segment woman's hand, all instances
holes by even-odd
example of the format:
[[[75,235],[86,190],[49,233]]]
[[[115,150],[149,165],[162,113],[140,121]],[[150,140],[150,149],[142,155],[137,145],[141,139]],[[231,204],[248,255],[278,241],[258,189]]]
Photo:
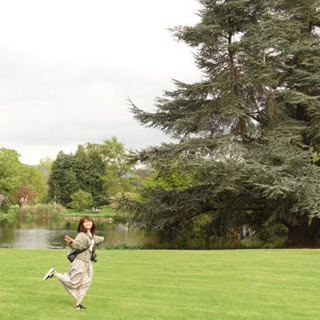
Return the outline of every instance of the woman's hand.
[[[69,243],[72,243],[73,241],[73,239],[67,235],[64,237],[64,240]]]

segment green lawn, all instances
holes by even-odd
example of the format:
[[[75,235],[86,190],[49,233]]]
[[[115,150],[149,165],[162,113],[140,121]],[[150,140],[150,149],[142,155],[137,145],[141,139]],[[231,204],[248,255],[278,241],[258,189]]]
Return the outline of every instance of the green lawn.
[[[94,265],[94,277],[92,285],[83,302],[88,310],[76,310],[72,308],[74,301],[57,279],[50,279],[46,282],[42,281],[43,276],[52,265],[59,272],[65,273],[69,265],[66,256],[67,250],[34,250],[0,249],[0,277],[1,281],[0,292],[0,319],[12,320],[27,319],[38,320],[55,319],[59,320],[70,319],[117,319],[224,319],[228,320],[255,319],[281,319],[296,320],[320,319],[320,250],[246,250],[198,251],[98,250],[99,262]]]
[[[99,209],[99,213],[93,214],[91,214],[91,209],[87,209],[86,211],[82,212],[80,212],[74,209],[68,209],[66,210],[65,217],[79,217],[87,215],[92,217],[95,218],[109,218],[109,217],[117,219],[121,218],[115,211],[111,206],[105,206]]]

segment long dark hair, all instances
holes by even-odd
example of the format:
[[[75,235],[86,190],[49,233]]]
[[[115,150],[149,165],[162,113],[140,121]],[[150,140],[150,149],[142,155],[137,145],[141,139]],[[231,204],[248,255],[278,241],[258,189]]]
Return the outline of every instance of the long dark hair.
[[[87,220],[92,222],[91,233],[93,236],[95,233],[96,227],[93,220],[90,216],[85,216],[80,219],[79,224],[77,230],[78,233],[82,232],[86,233],[88,231],[84,228],[83,223]]]

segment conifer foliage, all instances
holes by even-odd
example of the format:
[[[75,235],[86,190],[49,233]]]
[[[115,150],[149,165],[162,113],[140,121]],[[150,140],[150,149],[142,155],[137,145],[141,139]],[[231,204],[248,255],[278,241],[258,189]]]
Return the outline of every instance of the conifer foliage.
[[[174,239],[183,234],[193,235],[198,231],[207,237],[225,234],[229,228],[249,227],[257,233],[263,228],[277,224],[283,224],[289,232],[285,247],[305,247],[315,245],[320,228],[320,168],[312,159],[320,154],[320,0],[200,0],[199,23],[193,26],[180,26],[173,29],[174,36],[189,45],[195,51],[195,62],[202,74],[201,81],[190,84],[175,80],[175,90],[164,92],[163,96],[156,99],[156,111],[152,113],[143,111],[131,103],[132,114],[142,125],[160,129],[178,141],[146,149],[133,155],[134,159],[142,162],[157,170],[160,176],[171,170],[193,178],[185,188],[144,188],[144,201],[125,200],[124,205],[133,212],[135,221],[143,228],[156,230],[164,239]]]

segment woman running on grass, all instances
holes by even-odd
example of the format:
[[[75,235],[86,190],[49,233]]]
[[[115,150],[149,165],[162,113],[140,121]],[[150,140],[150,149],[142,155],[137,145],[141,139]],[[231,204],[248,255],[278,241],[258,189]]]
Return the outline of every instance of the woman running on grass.
[[[78,254],[70,266],[67,273],[63,274],[57,273],[53,267],[43,278],[44,281],[50,278],[54,277],[60,280],[60,281],[68,292],[76,299],[75,309],[87,309],[81,303],[87,291],[91,284],[93,275],[93,269],[91,261],[94,250],[94,245],[103,241],[104,241],[104,237],[96,236],[95,233],[96,228],[93,220],[90,216],[85,216],[80,219],[77,231],[77,235],[75,239],[73,239],[67,235],[64,238],[70,248],[83,252]]]

